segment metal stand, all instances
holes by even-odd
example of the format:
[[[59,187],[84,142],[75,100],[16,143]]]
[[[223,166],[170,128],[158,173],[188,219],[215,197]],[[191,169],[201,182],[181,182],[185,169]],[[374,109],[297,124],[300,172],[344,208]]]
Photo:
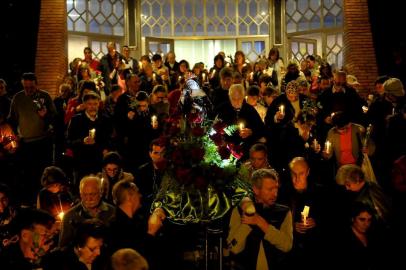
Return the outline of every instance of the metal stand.
[[[218,270],[222,270],[223,268],[223,236],[222,238],[223,231],[220,229],[214,229],[206,227],[205,234],[205,270],[209,270],[209,265],[211,261],[213,261],[217,260],[218,262]],[[211,238],[217,238],[219,242],[218,241],[218,245],[211,246],[214,250],[209,249],[210,245],[209,240]],[[210,270],[215,269],[215,268],[210,267]],[[215,249],[217,248],[217,252],[215,252],[216,250]]]

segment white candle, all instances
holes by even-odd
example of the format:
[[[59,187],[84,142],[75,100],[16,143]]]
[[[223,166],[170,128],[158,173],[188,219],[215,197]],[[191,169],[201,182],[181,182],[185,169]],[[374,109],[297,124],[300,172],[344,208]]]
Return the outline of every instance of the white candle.
[[[280,105],[279,108],[279,110],[281,114],[285,114],[285,110],[284,105]]]
[[[239,129],[242,130],[245,128],[244,123],[241,122],[239,125]]]
[[[327,140],[325,143],[325,151],[328,155],[330,153],[331,147],[331,142]]]
[[[156,81],[156,75],[157,74],[153,73],[153,81]]]
[[[214,68],[211,74],[211,78],[213,78],[216,72],[216,70]]]
[[[151,123],[152,127],[156,127],[158,125],[157,116],[153,115],[151,118]]]
[[[313,142],[313,147],[316,149],[318,147],[318,143],[317,139],[314,139]]]
[[[179,83],[181,81],[182,77],[183,76],[179,76],[178,79]]]
[[[252,71],[250,74],[250,80],[253,80],[253,77],[254,73]]]
[[[143,64],[142,61],[139,61],[139,69],[142,69],[143,68]]]
[[[89,131],[89,137],[93,139],[95,138],[96,130],[95,128],[91,129]]]
[[[205,82],[206,80],[206,74],[204,73],[202,73],[202,81]]]
[[[11,146],[13,149],[17,147],[15,146],[17,146],[15,141],[13,141],[15,140],[11,141]]]

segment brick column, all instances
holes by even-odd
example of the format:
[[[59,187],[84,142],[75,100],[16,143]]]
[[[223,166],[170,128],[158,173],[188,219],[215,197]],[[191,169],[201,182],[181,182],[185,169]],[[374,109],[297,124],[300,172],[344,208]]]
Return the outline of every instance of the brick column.
[[[35,68],[35,72],[38,78],[39,88],[48,91],[53,98],[58,94],[58,88],[64,77],[67,72],[67,26],[66,19],[67,15],[66,8],[66,0],[41,0],[41,6],[40,17],[37,44],[37,50]]]
[[[348,71],[352,74],[356,76],[361,85],[363,90],[372,90],[374,87],[374,81],[378,75],[378,71],[374,46],[369,17],[367,0],[343,0],[344,8],[344,62]]]

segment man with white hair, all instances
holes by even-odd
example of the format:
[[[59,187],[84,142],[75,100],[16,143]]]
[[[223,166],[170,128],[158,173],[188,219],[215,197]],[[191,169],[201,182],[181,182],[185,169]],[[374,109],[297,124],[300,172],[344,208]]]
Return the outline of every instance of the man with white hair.
[[[259,115],[253,107],[246,103],[244,98],[245,94],[244,87],[240,84],[232,84],[229,90],[229,99],[219,107],[217,118],[223,121],[228,126],[236,125],[236,129],[227,139],[227,141],[237,146],[241,146],[245,157],[248,158],[248,154],[250,147],[254,144],[263,136],[264,128],[262,120]]]
[[[105,225],[109,224],[115,214],[115,208],[111,205],[102,201],[102,184],[100,178],[93,176],[85,176],[80,182],[79,188],[81,201],[73,207],[65,214],[63,218],[59,242],[59,246],[63,247],[69,244],[73,240],[76,230],[78,224],[88,219],[96,218],[102,221]]]

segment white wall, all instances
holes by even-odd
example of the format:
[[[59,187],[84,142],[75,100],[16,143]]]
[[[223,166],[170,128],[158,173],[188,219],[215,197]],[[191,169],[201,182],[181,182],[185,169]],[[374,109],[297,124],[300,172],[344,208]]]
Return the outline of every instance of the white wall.
[[[188,61],[190,65],[190,68],[193,68],[194,64],[198,62],[203,62],[210,69],[213,65],[213,60],[215,56],[221,51],[225,52],[227,56],[231,54],[233,57],[236,50],[236,40],[175,40],[174,44],[176,57],[177,61],[184,59]]]
[[[70,63],[74,58],[78,57],[83,59],[84,58],[83,49],[88,46],[88,41],[87,37],[81,36],[69,35],[68,40],[68,63]]]

